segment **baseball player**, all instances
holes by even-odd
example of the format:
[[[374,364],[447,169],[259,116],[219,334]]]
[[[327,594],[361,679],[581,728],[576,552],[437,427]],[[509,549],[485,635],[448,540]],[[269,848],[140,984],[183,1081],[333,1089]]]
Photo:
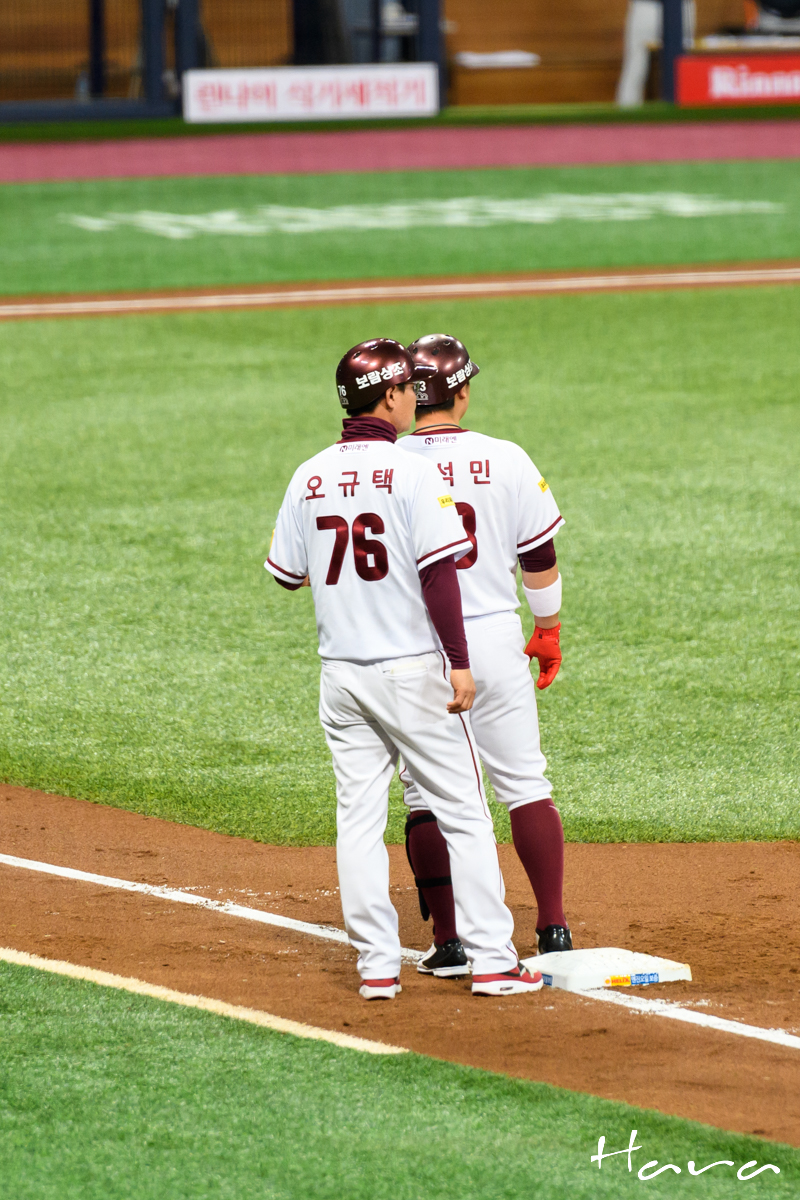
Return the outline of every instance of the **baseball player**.
[[[339,362],[336,379],[341,406],[348,411],[341,440],[308,460],[294,474],[279,512],[266,569],[290,591],[309,583],[314,600],[321,658],[320,717],[332,756],[337,785],[337,864],[345,926],[357,952],[364,999],[394,998],[399,991],[400,951],[397,914],[389,899],[388,857],[383,839],[387,819],[389,786],[400,751],[423,806],[435,816],[448,849],[455,911],[463,947],[472,964],[474,995],[503,995],[538,991],[542,978],[521,968],[512,942],[513,920],[503,901],[503,884],[477,756],[466,713],[474,697],[454,558],[468,552],[471,544],[436,466],[400,450],[395,439],[412,424],[416,402],[413,383],[436,375],[433,368],[416,364],[401,344],[384,338],[354,346]]]
[[[461,428],[469,404],[470,382],[479,371],[461,342],[445,334],[421,337],[408,348],[416,363],[437,366],[436,375],[417,384],[416,432],[399,443],[402,450],[435,466],[442,484],[452,491],[471,549],[456,561],[470,658],[477,688],[470,719],[480,755],[499,801],[509,808],[514,845],[530,879],[539,907],[536,928],[538,953],[573,949],[562,905],[564,838],[560,816],[553,803],[540,743],[535,691],[526,654],[539,660],[538,688],[548,687],[562,662],[559,645],[561,590],[553,539],[564,522],[549,487],[524,450],[516,444]],[[423,916],[434,915],[434,944],[417,969],[437,976],[456,975],[466,970],[466,959],[458,939],[446,847],[432,811],[407,772],[401,772],[410,813],[407,822],[407,852],[418,885]],[[535,618],[535,633],[525,649],[517,608],[516,571],[518,559],[522,567],[524,592]]]

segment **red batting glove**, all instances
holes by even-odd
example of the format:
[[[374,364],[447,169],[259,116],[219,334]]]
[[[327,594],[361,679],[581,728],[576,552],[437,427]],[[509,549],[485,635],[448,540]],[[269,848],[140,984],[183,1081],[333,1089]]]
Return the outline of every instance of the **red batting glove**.
[[[540,672],[536,684],[537,688],[544,689],[552,683],[558,673],[562,660],[559,639],[561,625],[546,629],[536,626],[533,634],[524,651],[531,659],[536,658],[539,664]]]

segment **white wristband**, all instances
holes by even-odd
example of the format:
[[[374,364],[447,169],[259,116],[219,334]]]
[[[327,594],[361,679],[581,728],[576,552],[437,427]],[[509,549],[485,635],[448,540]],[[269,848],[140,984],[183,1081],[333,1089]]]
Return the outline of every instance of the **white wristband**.
[[[534,616],[545,617],[554,616],[560,611],[562,600],[562,580],[559,572],[557,579],[553,584],[541,589],[530,589],[523,584],[523,589],[531,611]]]

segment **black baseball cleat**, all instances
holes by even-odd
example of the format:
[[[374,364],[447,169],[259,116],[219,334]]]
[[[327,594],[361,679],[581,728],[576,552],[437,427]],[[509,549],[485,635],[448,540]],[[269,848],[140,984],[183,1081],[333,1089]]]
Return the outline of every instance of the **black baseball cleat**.
[[[458,938],[447,940],[442,946],[438,946],[434,943],[428,953],[418,964],[417,968],[418,972],[439,977],[455,977],[468,975],[469,969],[468,960],[461,942]]]
[[[570,931],[567,926],[553,925],[548,925],[544,931],[536,930],[539,955],[553,952],[574,950]]]

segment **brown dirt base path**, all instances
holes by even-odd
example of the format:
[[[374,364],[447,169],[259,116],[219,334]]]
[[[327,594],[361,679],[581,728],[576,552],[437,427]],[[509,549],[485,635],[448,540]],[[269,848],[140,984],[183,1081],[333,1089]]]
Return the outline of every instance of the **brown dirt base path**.
[[[800,1051],[635,1013],[555,990],[505,1000],[473,999],[466,982],[429,980],[404,967],[402,995],[394,1002],[367,1004],[358,997],[354,953],[345,946],[154,898],[0,865],[0,944],[255,1008],[323,1027],[401,1045],[435,1057],[565,1087],[800,1146],[800,1113],[796,1105]],[[617,945],[690,962],[695,982],[651,987],[645,994],[689,1001],[716,1015],[800,1034],[800,843],[568,845],[566,908],[578,946]],[[313,922],[342,925],[333,849],[268,846],[89,803],[0,784],[0,852],[136,881],[184,888]],[[403,848],[391,846],[392,886],[404,946],[428,948],[431,928],[422,922]],[[499,847],[521,955],[531,952],[535,915],[532,894],[512,847]]]

